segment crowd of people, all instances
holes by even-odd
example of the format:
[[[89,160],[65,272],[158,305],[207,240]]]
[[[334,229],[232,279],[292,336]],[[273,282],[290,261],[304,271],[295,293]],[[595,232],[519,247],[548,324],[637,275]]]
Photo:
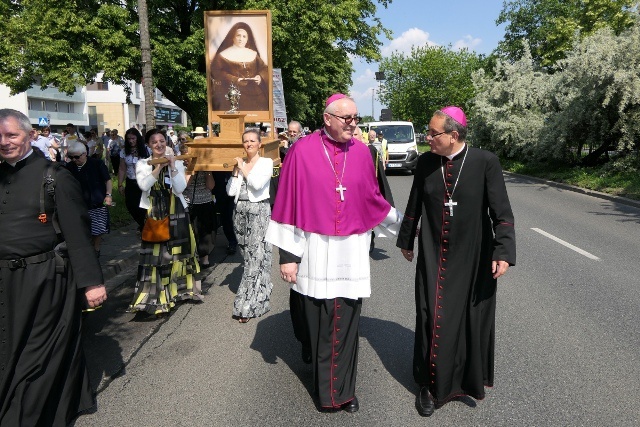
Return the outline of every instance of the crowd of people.
[[[29,204],[11,209],[16,214],[0,216],[0,227],[13,220],[21,227],[38,228],[34,245],[11,233],[0,247],[0,287],[30,278],[35,290],[56,266],[57,233],[65,239],[68,253],[62,272],[73,269],[73,275],[59,274],[67,294],[52,296],[52,302],[82,298],[86,307],[97,307],[107,299],[99,269],[100,242],[108,230],[113,186],[109,166],[140,236],[140,264],[128,311],[145,316],[164,316],[181,301],[203,302],[199,272],[209,268],[219,226],[227,241],[226,254],[233,255],[240,249],[243,271],[230,315],[241,324],[271,311],[273,245],[278,249],[280,279],[290,285],[289,306],[295,338],[300,342],[302,361],[313,366],[313,394],[319,410],[358,412],[360,404],[356,394],[359,324],[363,301],[371,295],[370,253],[374,248],[374,235],[395,238],[405,260],[417,258],[415,282],[416,320],[413,371],[418,388],[415,405],[420,415],[429,417],[436,409],[460,394],[483,400],[485,387],[493,386],[496,280],[515,264],[514,221],[498,157],[466,143],[467,121],[462,109],[451,105],[434,112],[426,137],[431,150],[421,155],[404,215],[395,206],[384,168],[387,158],[385,137],[373,131],[362,134],[356,103],[346,95],[334,94],[326,100],[322,127],[306,136],[300,122],[292,121],[280,135],[280,163],[260,155],[263,135],[259,129],[247,128],[241,138],[245,156],[235,158],[232,172],[208,171],[188,172],[187,144],[207,134],[201,127],[191,134],[150,128],[143,136],[135,127],[126,131],[123,140],[115,129],[101,139],[95,131],[81,137],[70,124],[62,141],[52,139],[48,128],[39,136],[20,112],[0,109],[0,197],[14,203],[12,182],[35,194],[38,187],[24,175],[50,177],[48,164],[65,164],[56,168],[54,198],[41,208],[35,195]],[[0,425],[28,425],[32,419],[69,420],[94,402],[83,379],[86,374],[80,350],[60,356],[54,348],[47,354],[28,353],[14,338],[0,350],[3,367],[10,362],[11,374],[2,374]],[[57,357],[60,365],[78,359],[70,391],[55,374],[56,365],[44,371],[33,389],[24,386],[26,363],[34,357]],[[34,311],[31,318],[1,308],[3,322],[42,322],[49,314]],[[66,315],[74,327],[61,346],[78,344],[81,315],[69,307]],[[9,293],[10,304],[35,304],[36,297]],[[60,221],[34,227],[33,221],[44,210]],[[58,392],[57,400],[35,405],[39,394]],[[82,265],[83,250],[90,246],[93,255],[87,265]],[[73,287],[85,289],[84,295],[69,296]],[[33,414],[22,411],[26,401],[34,404]],[[30,337],[25,325],[23,339],[38,341],[43,337]],[[418,241],[419,253],[414,255],[414,240]],[[53,333],[57,324],[46,325]]]

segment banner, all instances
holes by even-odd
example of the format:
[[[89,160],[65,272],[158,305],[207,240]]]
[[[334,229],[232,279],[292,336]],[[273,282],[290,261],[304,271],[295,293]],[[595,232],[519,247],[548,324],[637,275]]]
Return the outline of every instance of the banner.
[[[274,114],[274,128],[287,128],[288,124],[286,112],[283,84],[282,80],[281,69],[277,68],[273,68],[273,92]]]

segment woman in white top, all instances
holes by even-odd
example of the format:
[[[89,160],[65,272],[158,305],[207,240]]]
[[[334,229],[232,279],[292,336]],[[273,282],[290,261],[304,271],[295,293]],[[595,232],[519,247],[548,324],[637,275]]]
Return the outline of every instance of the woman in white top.
[[[136,177],[137,183],[142,192],[139,206],[147,210],[149,218],[158,219],[169,218],[169,240],[161,242],[149,242],[141,240],[140,263],[134,297],[128,311],[133,312],[142,311],[158,315],[169,312],[176,302],[184,299],[202,300],[199,281],[195,276],[200,270],[195,254],[196,246],[194,235],[186,208],[187,204],[182,194],[186,187],[185,168],[183,162],[175,159],[172,154],[166,155],[166,143],[164,135],[157,129],[151,129],[145,134],[147,144],[151,151],[151,158],[139,159],[136,165]],[[148,162],[164,157],[169,161],[153,165]]]
[[[227,193],[235,198],[236,204],[234,215],[234,229],[244,260],[243,274],[234,303],[232,315],[241,323],[247,323],[251,317],[259,317],[270,310],[270,294],[273,286],[270,278],[272,254],[271,245],[263,241],[270,218],[269,189],[273,168],[273,159],[263,158],[258,154],[261,146],[259,131],[251,129],[244,132],[242,136],[243,146],[247,155],[246,159],[236,158],[237,164],[232,173],[232,177],[227,184]]]
[[[125,134],[125,144],[124,148],[120,153],[120,165],[118,173],[118,191],[124,195],[126,207],[128,211],[138,225],[138,230],[141,231],[145,221],[147,210],[139,207],[142,192],[137,183],[136,178],[136,165],[139,160],[144,158],[148,158],[149,154],[143,138],[139,131],[135,128],[129,128]]]

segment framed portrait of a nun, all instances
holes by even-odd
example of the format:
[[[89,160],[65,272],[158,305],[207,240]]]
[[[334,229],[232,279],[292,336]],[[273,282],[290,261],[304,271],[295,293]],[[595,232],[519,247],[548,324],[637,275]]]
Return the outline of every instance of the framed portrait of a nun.
[[[220,121],[215,117],[232,109],[230,90],[234,87],[240,94],[237,104],[237,113],[246,114],[245,122],[273,122],[271,27],[271,15],[269,11],[205,11],[205,47],[209,112],[209,123]]]

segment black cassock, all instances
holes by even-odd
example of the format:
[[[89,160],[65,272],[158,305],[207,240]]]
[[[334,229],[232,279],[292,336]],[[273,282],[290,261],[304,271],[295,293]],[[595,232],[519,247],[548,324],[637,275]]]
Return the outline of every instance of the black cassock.
[[[493,386],[494,376],[495,313],[496,305],[496,280],[492,278],[491,260],[503,260],[514,266],[516,259],[514,221],[499,160],[493,153],[474,148],[466,148],[450,161],[446,158],[432,153],[424,153],[419,159],[397,246],[404,249],[412,249],[416,230],[421,219],[415,283],[416,324],[413,369],[415,382],[428,386],[438,406],[457,396],[468,395],[481,400],[485,395],[484,386]],[[444,203],[448,201],[447,192],[452,196],[452,212]]]
[[[380,160],[380,156],[377,150],[373,144],[367,144],[370,151],[376,172],[376,177],[379,187],[380,191],[382,195],[387,201],[391,206],[395,207],[390,187],[386,178],[385,170],[383,164]]]
[[[89,219],[78,181],[64,168],[59,168],[56,173],[55,193],[60,226],[68,246],[74,281],[56,273],[56,258],[12,268],[4,266],[0,268],[0,426],[65,426],[80,412],[93,407],[94,399],[88,380],[81,343],[82,287],[102,284],[102,272],[90,241]],[[51,197],[44,198],[49,219],[45,224],[38,219],[40,212],[40,198],[43,176],[49,161],[32,154],[12,167],[5,163],[0,164],[0,228],[2,235],[0,246],[0,260],[6,261],[49,253],[58,242],[51,220],[53,208]]]

